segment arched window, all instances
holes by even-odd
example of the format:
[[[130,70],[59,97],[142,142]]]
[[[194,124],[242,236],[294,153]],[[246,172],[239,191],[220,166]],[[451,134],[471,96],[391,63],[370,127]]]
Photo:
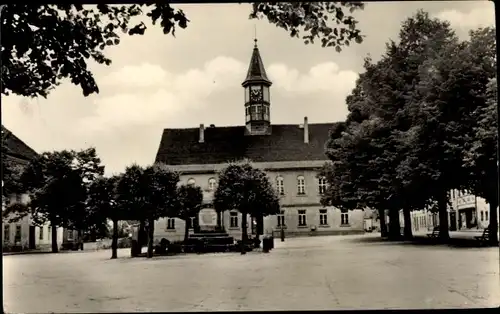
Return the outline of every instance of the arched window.
[[[283,177],[279,176],[276,179],[276,181],[277,191],[279,195],[284,195],[284,181]]]
[[[187,185],[194,186],[196,182],[194,178],[190,178],[189,180],[188,178]]]
[[[298,176],[297,178],[297,182],[298,194],[301,195],[305,194],[305,180],[304,176]]]
[[[210,191],[215,190],[216,186],[216,179],[214,178],[210,178],[208,181],[208,187]]]

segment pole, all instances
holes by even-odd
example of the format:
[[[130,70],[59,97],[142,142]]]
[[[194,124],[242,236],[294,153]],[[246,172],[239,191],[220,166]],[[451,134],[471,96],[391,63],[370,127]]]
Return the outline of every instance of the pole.
[[[498,104],[498,96],[497,99],[497,170],[496,168],[497,174],[498,186],[496,187],[500,189],[500,173],[499,169],[500,161],[500,123],[498,120],[500,117],[500,108]],[[500,49],[497,44],[496,47],[496,58],[498,61],[500,53]],[[498,16],[496,16],[495,20],[496,30],[500,26],[500,22],[498,18]],[[500,205],[500,191],[497,191],[497,196],[499,201],[497,203],[497,207],[499,203]],[[497,94],[500,87],[499,81],[497,78]],[[500,232],[500,224],[497,224],[497,228]],[[498,222],[498,219],[499,213],[497,212],[496,218]],[[498,241],[499,245],[500,247],[500,241]],[[498,206],[497,209],[498,211]]]
[[[478,196],[474,195],[475,207],[475,215],[476,229],[479,229],[478,214],[477,201],[477,197]]]

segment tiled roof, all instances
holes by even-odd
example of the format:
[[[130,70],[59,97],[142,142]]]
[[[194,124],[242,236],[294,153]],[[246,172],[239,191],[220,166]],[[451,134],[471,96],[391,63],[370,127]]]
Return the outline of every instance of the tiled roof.
[[[163,162],[169,165],[207,164],[218,164],[247,158],[255,162],[292,161],[323,160],[328,159],[324,153],[324,146],[329,136],[329,131],[335,123],[326,123],[324,124],[309,124],[309,143],[304,143],[304,130],[297,125],[271,125],[272,130],[270,135],[259,135],[245,136],[245,126],[223,127],[211,127],[204,129],[204,143],[199,143],[199,128],[179,129],[165,129],[162,136],[155,162]]]
[[[20,159],[28,160],[32,159],[38,155],[35,151],[2,125],[2,133],[6,134],[1,136],[6,140],[2,142],[2,152],[13,157]]]

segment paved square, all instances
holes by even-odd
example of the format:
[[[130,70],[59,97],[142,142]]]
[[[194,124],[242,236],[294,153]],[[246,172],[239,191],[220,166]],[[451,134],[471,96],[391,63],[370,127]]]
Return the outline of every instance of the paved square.
[[[129,259],[129,249],[119,250],[119,260],[109,260],[110,251],[66,253],[62,254],[16,255],[3,257],[3,288],[5,311],[12,313],[76,312],[157,311],[273,310],[416,308],[458,308],[500,306],[499,248],[460,249],[443,246],[423,246],[401,245],[373,242],[358,242],[359,238],[372,238],[380,235],[346,236],[291,238],[282,243],[278,240],[273,251],[268,254],[253,252],[244,256],[234,253],[178,256],[149,259]]]

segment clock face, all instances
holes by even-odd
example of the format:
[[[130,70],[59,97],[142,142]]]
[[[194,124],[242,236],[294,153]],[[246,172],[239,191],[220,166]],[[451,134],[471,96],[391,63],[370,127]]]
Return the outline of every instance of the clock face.
[[[252,88],[250,92],[250,99],[253,101],[261,101],[262,99],[262,90],[260,88],[256,89],[254,89]]]

